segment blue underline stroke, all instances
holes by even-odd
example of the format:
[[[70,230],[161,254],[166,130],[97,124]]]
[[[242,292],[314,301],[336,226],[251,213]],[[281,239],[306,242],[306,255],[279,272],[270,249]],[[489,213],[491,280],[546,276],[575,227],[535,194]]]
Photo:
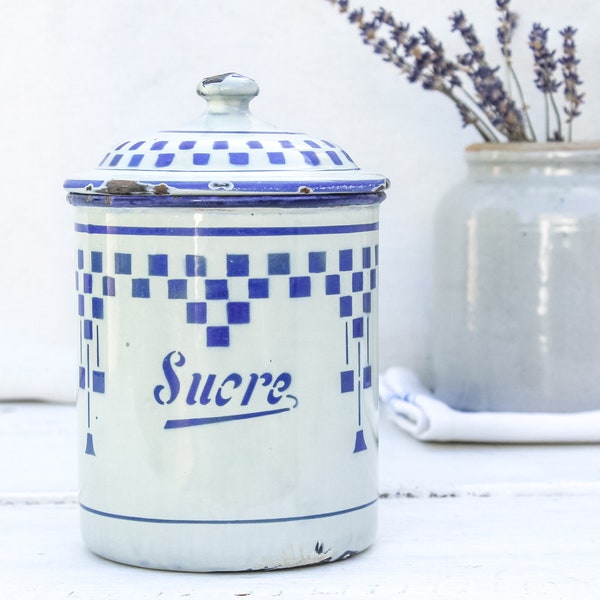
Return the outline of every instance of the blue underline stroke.
[[[230,421],[247,419],[271,415],[289,411],[290,407],[278,409],[266,411],[212,417],[196,418],[189,419],[167,420],[165,423],[164,429],[171,429],[187,427],[204,425]]]
[[[190,524],[209,525],[266,524],[320,519],[338,516],[354,512],[368,508],[374,505],[378,500],[376,497],[374,500],[354,507],[326,513],[285,517],[258,519],[205,520],[187,519],[161,519],[118,514],[102,511],[89,507],[80,502],[80,507],[84,510],[98,516],[122,520],[147,523],[164,524]]]

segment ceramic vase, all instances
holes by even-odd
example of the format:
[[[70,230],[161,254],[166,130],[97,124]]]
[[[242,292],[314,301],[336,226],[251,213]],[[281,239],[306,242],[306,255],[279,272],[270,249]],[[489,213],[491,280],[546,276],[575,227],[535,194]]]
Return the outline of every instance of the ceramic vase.
[[[600,227],[600,144],[527,143],[477,144],[466,149],[468,172],[466,179],[451,190],[439,205],[435,220],[435,262],[433,356],[435,395],[452,407],[468,411],[571,412],[600,408]]]

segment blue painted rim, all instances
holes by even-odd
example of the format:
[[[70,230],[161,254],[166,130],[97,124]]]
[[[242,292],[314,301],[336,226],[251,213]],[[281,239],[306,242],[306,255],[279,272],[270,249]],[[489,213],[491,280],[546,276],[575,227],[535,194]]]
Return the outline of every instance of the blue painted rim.
[[[171,195],[202,195],[214,196],[223,195],[227,197],[238,195],[267,195],[271,194],[288,195],[295,197],[311,196],[321,194],[367,194],[384,192],[389,186],[389,182],[386,178],[352,179],[293,180],[282,178],[248,181],[231,179],[231,173],[224,172],[220,179],[184,181],[178,180],[141,180],[136,182],[141,188],[148,187],[148,193],[142,192],[140,196],[155,196],[152,189],[156,186],[164,186],[170,191]],[[64,188],[73,193],[96,195],[111,195],[108,190],[110,180],[88,179],[69,179],[65,181]],[[177,193],[173,194],[174,189]]]
[[[379,204],[386,198],[385,193],[323,194],[289,195],[260,195],[234,196],[184,195],[180,196],[168,195],[111,195],[78,193],[72,192],[67,195],[68,202],[75,206],[114,207],[128,208],[141,207],[195,207],[199,208],[220,207],[288,207],[292,208],[311,207],[369,205]]]

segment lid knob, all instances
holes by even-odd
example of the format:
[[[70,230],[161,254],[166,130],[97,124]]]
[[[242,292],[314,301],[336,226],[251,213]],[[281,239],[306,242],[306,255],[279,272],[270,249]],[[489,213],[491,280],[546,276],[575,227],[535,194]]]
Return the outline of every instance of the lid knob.
[[[252,79],[233,72],[209,77],[203,80],[197,87],[197,93],[205,99],[208,103],[207,112],[211,114],[249,114],[249,103],[259,92],[258,84]]]

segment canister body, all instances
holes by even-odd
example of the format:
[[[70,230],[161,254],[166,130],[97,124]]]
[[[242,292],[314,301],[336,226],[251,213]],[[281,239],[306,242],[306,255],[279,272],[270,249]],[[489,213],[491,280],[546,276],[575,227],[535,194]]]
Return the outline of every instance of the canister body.
[[[78,398],[81,520],[84,539],[94,553],[128,564],[171,570],[218,571],[284,568],[345,558],[369,546],[375,537],[377,481],[377,324],[378,204],[321,206],[311,207],[257,207],[209,208],[76,206],[77,285],[79,316],[79,383]]]

